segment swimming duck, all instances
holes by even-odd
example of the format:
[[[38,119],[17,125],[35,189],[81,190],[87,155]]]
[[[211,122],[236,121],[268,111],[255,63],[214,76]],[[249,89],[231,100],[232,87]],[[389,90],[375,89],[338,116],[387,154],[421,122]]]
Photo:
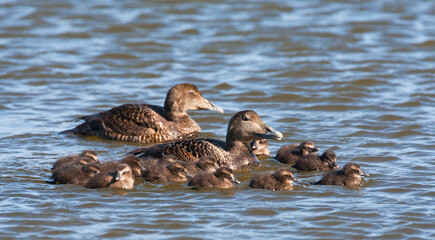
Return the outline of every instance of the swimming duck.
[[[99,172],[99,165],[92,163],[88,164],[78,163],[73,164],[67,164],[63,166],[57,167],[53,170],[52,177],[55,182],[63,184],[76,184],[83,185],[92,177]]]
[[[66,156],[60,158],[54,163],[52,168],[50,169],[53,170],[66,164],[72,164],[76,163],[81,160],[85,161],[87,163],[98,163],[98,159],[96,151],[90,150],[86,150],[79,154],[75,154]]]
[[[145,180],[150,181],[154,181],[154,180],[162,182],[186,182],[191,176],[189,172],[187,170],[183,163],[175,162],[176,163],[171,163],[165,166],[158,167],[154,168],[149,168],[144,171],[142,175]]]
[[[142,176],[141,171],[145,170],[145,168],[141,166],[139,158],[133,155],[127,155],[120,161],[109,161],[101,162],[100,171],[101,172],[114,172],[116,168],[119,164],[124,163],[130,166],[132,172],[134,177],[138,177]]]
[[[200,158],[197,162],[185,162],[185,165],[188,172],[193,176],[199,173],[204,172],[214,172],[220,167],[217,163],[217,159],[213,157],[209,156],[205,156]]]
[[[190,186],[198,188],[220,188],[224,189],[227,188],[231,188],[233,187],[233,183],[240,184],[240,182],[234,177],[233,170],[227,167],[222,167],[218,169],[213,173],[209,173],[207,172],[201,173],[195,176],[188,182],[188,186]]]
[[[251,148],[253,152],[256,156],[261,155],[269,155],[270,153],[268,146],[268,140],[266,139],[263,139],[259,140],[255,140],[251,141]]]
[[[295,164],[297,160],[302,158],[308,155],[308,154],[317,152],[320,149],[315,147],[314,142],[310,141],[305,141],[299,144],[300,145],[294,144],[285,146],[279,149],[276,155],[275,159],[282,163],[289,164]]]
[[[336,162],[336,156],[334,152],[332,151],[326,151],[320,156],[319,156],[315,153],[311,153],[306,156],[299,158],[293,166],[295,168],[302,171],[321,171],[337,169],[338,167],[337,163]]]
[[[109,110],[81,117],[85,122],[73,129],[61,132],[61,133],[74,134],[89,136],[97,136],[105,139],[123,141],[146,143],[153,143],[176,140],[193,136],[202,131],[197,123],[188,116],[187,111],[192,110],[206,110],[215,111],[223,113],[222,109],[216,106],[203,97],[201,93],[195,85],[187,83],[183,83],[174,86],[168,91],[165,102],[164,107],[146,104],[126,104],[115,107]]]
[[[280,169],[274,172],[268,172],[260,174],[257,175],[253,177],[249,184],[249,187],[254,188],[265,189],[269,189],[274,191],[278,191],[289,190],[293,187],[293,182],[298,182],[299,180],[295,178],[290,170],[286,169]]]
[[[169,165],[170,163],[174,163],[180,161],[175,156],[171,155],[165,155],[159,158],[148,157],[146,158],[140,158],[140,163],[145,169],[151,169],[160,168]]]
[[[268,139],[272,139],[281,140],[283,135],[270,127],[263,122],[256,112],[249,110],[236,113],[231,119],[229,123],[226,138],[226,142],[215,139],[201,139],[203,138],[183,140],[175,142],[156,145],[137,149],[129,153],[138,156],[139,158],[154,157],[158,158],[167,154],[176,156],[180,160],[193,162],[204,156],[211,156],[217,159],[219,166],[226,166],[235,169],[242,169],[260,163],[256,156],[253,153],[250,146],[251,140]]]
[[[85,187],[90,188],[104,188],[108,187],[113,188],[117,188],[132,189],[134,185],[134,179],[133,174],[129,165],[122,163],[117,165],[114,172],[101,172],[90,178],[88,182],[86,183]]]
[[[361,184],[362,180],[361,176],[369,176],[369,174],[367,174],[361,171],[361,169],[359,165],[354,163],[349,163],[344,166],[343,169],[332,171],[324,175],[321,180],[320,180],[315,184],[326,185],[340,185],[353,186],[357,186]]]

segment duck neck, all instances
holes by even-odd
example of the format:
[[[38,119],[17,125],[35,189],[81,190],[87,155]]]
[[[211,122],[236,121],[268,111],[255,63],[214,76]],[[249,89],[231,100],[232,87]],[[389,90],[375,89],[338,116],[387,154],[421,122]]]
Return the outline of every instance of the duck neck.
[[[189,117],[186,111],[182,105],[180,105],[180,103],[171,99],[166,98],[164,106],[164,115],[168,120],[173,121],[177,121],[184,118],[189,118]]]
[[[253,154],[252,150],[250,146],[250,142],[248,141],[246,142],[238,140],[232,138],[227,135],[226,142],[226,150],[229,151],[244,151],[249,152],[252,154]]]

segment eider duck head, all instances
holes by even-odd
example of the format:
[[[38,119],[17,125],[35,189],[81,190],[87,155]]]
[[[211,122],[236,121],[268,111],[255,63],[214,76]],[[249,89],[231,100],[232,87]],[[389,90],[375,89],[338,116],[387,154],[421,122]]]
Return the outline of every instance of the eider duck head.
[[[168,165],[167,168],[173,175],[182,178],[191,178],[192,176],[187,170],[185,166],[183,164],[175,162]]]
[[[270,155],[270,151],[268,147],[268,140],[266,139],[263,139],[259,140],[253,140],[250,145],[252,150],[255,155]]]
[[[84,171],[86,175],[90,177],[94,176],[94,175],[99,173],[99,165],[92,163],[88,164],[86,164],[82,166],[82,170]]]
[[[302,156],[307,156],[308,154],[317,152],[321,149],[315,147],[315,145],[313,141],[305,141],[301,143],[300,143],[299,147],[302,154]]]
[[[228,167],[222,167],[218,169],[217,169],[215,173],[214,173],[217,178],[220,179],[226,179],[233,183],[240,184],[240,181],[235,178],[234,174],[232,169]]]
[[[87,150],[83,151],[80,155],[80,157],[83,157],[92,159],[94,163],[98,162],[98,159],[96,151],[92,150]]]
[[[299,180],[293,176],[292,172],[290,170],[286,169],[280,169],[276,171],[272,174],[273,177],[279,181],[287,184],[291,184],[293,182],[299,182]]]
[[[362,171],[359,165],[354,163],[349,163],[344,166],[343,171],[346,176],[351,176],[356,178],[360,178],[362,176],[369,176],[369,174],[362,172]]]
[[[219,167],[218,163],[216,158],[211,156],[203,156],[205,157],[201,157],[197,162],[196,165],[201,169],[208,172],[215,172]]]
[[[196,86],[192,84],[187,83],[183,83],[174,86],[168,91],[164,105],[165,113],[169,119],[180,117],[187,115],[186,111],[193,110],[205,110],[216,111],[222,113],[224,112],[222,108],[218,107],[202,96],[202,94]]]
[[[141,171],[144,171],[145,169],[140,163],[140,162],[139,158],[133,155],[128,155],[124,157],[121,162],[126,164],[129,165],[131,169],[134,176],[141,176]]]
[[[116,167],[115,178],[116,181],[120,181],[125,179],[132,178],[132,172],[130,166],[126,164],[122,163]]]
[[[263,122],[259,116],[255,111],[247,110],[236,113],[231,119],[228,126],[227,137],[227,143],[234,141],[240,141],[245,143],[250,149],[250,143],[252,140],[271,139],[279,140],[283,137],[282,133],[275,130]]]
[[[324,165],[325,164],[329,169],[333,170],[334,169],[338,169],[339,167],[336,161],[336,154],[332,151],[325,151],[321,156],[320,158]]]

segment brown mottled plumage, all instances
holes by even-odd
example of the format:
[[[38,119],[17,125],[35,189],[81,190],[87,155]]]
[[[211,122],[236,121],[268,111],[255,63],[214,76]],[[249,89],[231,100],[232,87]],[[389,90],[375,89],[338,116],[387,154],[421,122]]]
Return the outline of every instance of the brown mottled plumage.
[[[154,105],[142,104],[126,104],[115,107],[109,110],[82,117],[85,122],[73,129],[62,132],[89,136],[96,136],[107,139],[114,140],[147,143],[152,143],[175,140],[193,136],[201,132],[199,125],[188,116],[187,111],[192,110],[206,110],[217,111],[223,113],[222,109],[216,106],[203,97],[197,87],[192,84],[185,83],[176,85],[169,90],[165,102],[164,107]]]
[[[250,182],[249,187],[253,188],[264,189],[269,189],[274,191],[278,191],[289,190],[291,189],[293,185],[293,181],[294,181],[298,182],[299,180],[295,178],[290,170],[286,169],[280,169],[274,172],[268,172],[260,174],[257,175],[252,178]]]
[[[295,168],[302,171],[321,171],[337,169],[338,167],[337,163],[336,162],[336,156],[334,152],[332,151],[326,151],[320,156],[319,156],[315,153],[311,153],[306,156],[299,158],[293,166]]]
[[[80,160],[84,160],[87,163],[98,163],[98,159],[96,151],[90,150],[85,150],[80,154],[76,154],[65,156],[60,158],[54,163],[52,168],[50,169],[53,170],[66,164],[73,164],[79,162]]]
[[[268,140],[266,139],[263,139],[259,140],[253,140],[251,143],[251,148],[254,154],[258,156],[259,155],[269,155],[270,153],[268,146]]]
[[[86,184],[85,187],[90,188],[104,188],[108,187],[113,188],[117,188],[132,189],[134,185],[134,179],[133,174],[129,165],[122,163],[117,165],[114,172],[101,172],[92,177]]]
[[[227,167],[223,167],[218,169],[213,173],[209,173],[207,172],[201,173],[195,176],[188,182],[188,186],[199,188],[232,188],[234,183],[240,184],[240,183],[234,176],[232,169],[231,169]]]
[[[124,163],[130,166],[132,172],[134,177],[139,177],[142,175],[140,171],[145,170],[144,167],[141,166],[139,158],[133,155],[127,155],[120,161],[109,161],[101,162],[100,171],[101,172],[114,172],[119,164]]]
[[[287,145],[279,149],[276,155],[275,159],[282,163],[289,164],[295,164],[297,160],[302,158],[308,155],[308,154],[317,152],[319,149],[315,147],[314,142],[310,141],[305,141],[297,145],[298,144]]]
[[[361,171],[361,169],[359,165],[354,163],[349,163],[344,166],[343,169],[332,171],[324,175],[321,180],[320,180],[315,184],[324,185],[339,185],[354,186],[358,186],[361,184],[362,180],[361,176],[369,176],[369,174],[367,174]]]
[[[252,140],[257,140],[266,138],[280,140],[283,134],[274,130],[263,122],[256,112],[248,110],[239,112],[232,117],[229,123],[226,138],[226,142],[214,139],[191,139],[145,147],[135,150],[129,153],[136,155],[141,158],[152,157],[158,158],[164,155],[173,155],[183,161],[193,162],[204,156],[211,156],[217,159],[219,166],[227,166],[233,169],[239,169],[246,168],[254,164],[259,164],[259,161],[250,148],[250,144]]]
[[[68,164],[63,166],[57,167],[53,170],[52,177],[55,182],[63,184],[78,184],[82,185],[86,183],[89,179],[99,172],[99,165],[91,163],[92,164],[83,164],[77,163],[75,164]]]
[[[142,175],[145,180],[150,181],[155,181],[153,180],[164,182],[185,182],[191,177],[190,173],[188,173],[186,168],[183,164],[179,162],[174,162],[176,163],[171,163],[167,165],[145,170]]]

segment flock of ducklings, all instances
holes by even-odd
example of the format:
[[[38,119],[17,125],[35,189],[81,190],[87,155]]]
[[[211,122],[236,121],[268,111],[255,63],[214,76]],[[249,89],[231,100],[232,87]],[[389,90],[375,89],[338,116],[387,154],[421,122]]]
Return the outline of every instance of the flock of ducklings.
[[[198,88],[192,84],[183,83],[176,85],[169,90],[163,107],[154,105],[140,104],[126,104],[98,113],[82,117],[85,122],[72,129],[61,133],[88,136],[97,136],[105,139],[153,144],[132,151],[119,161],[99,161],[95,150],[86,150],[81,153],[62,157],[52,165],[52,178],[57,183],[82,185],[88,188],[103,188],[107,187],[133,189],[135,177],[141,177],[147,181],[174,182],[187,182],[187,185],[196,188],[232,188],[234,183],[240,184],[233,171],[257,166],[261,163],[255,155],[269,155],[268,139],[281,140],[283,135],[263,122],[256,112],[249,110],[236,113],[229,122],[225,141],[195,137],[201,130],[198,124],[187,115],[188,110],[209,110],[223,113],[223,110],[204,98]],[[312,141],[305,141],[299,144],[287,145],[278,150],[275,160],[301,171],[329,171],[315,184],[358,186],[362,181],[361,176],[369,176],[362,172],[358,164],[350,163],[338,170],[335,152],[327,151],[320,155],[316,154],[319,150]],[[292,189],[293,182],[297,181],[290,169],[282,168],[275,171],[257,174],[249,181],[249,187],[281,191]]]

